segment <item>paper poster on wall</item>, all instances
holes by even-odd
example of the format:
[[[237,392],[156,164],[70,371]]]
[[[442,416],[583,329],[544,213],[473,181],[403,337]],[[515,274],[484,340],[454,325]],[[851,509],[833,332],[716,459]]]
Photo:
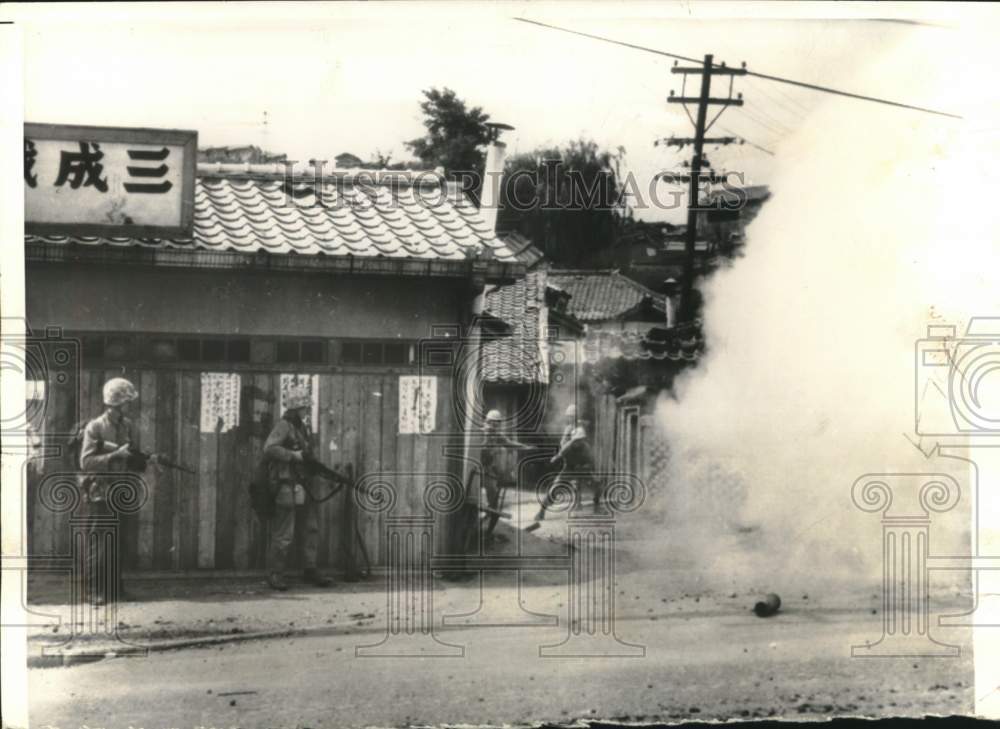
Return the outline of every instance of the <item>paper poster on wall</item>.
[[[310,394],[311,405],[310,410],[310,423],[314,433],[318,430],[319,414],[319,399],[318,395],[319,387],[318,375],[292,374],[282,374],[280,378],[280,406],[279,410],[282,415],[286,411],[287,393],[294,387],[301,387],[306,389]]]
[[[436,426],[436,392],[437,378],[433,376],[399,376],[399,434],[425,434],[433,432]]]
[[[226,432],[239,425],[240,409],[241,376],[234,373],[218,373],[202,372],[201,377],[201,398],[200,431],[204,433]]]

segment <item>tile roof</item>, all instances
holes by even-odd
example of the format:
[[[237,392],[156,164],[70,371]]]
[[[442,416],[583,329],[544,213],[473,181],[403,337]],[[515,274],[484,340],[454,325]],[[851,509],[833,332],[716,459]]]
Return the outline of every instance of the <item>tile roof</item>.
[[[482,376],[486,382],[514,384],[548,383],[548,364],[546,354],[541,347],[542,333],[547,336],[555,312],[549,312],[549,318],[543,321],[546,289],[557,289],[569,292],[574,289],[587,294],[589,289],[582,285],[567,284],[565,279],[584,279],[592,289],[601,289],[600,280],[613,282],[607,288],[618,297],[613,300],[621,311],[628,311],[649,296],[664,298],[613,271],[562,271],[558,273],[543,268],[531,271],[513,284],[497,287],[487,292],[484,312],[510,323],[512,331],[510,336],[485,339],[482,346]],[[693,361],[697,360],[703,348],[700,323],[670,329],[652,327],[642,333],[589,329],[583,342],[583,354],[585,362],[598,362],[604,359]],[[624,296],[621,291],[634,292],[631,298]],[[568,308],[572,317],[573,301],[571,297]]]
[[[289,184],[276,174],[226,174],[199,169],[195,192],[194,231],[192,238],[165,239],[80,236],[26,235],[26,243],[73,243],[92,246],[198,249],[203,250],[385,258],[461,260],[483,254],[502,262],[516,262],[514,254],[481,217],[478,210],[453,184],[425,184],[433,176],[426,172],[416,179],[406,173],[384,174],[375,171],[358,174],[328,175],[318,191],[312,178],[293,178]],[[250,170],[246,165],[230,166]],[[217,171],[222,165],[209,165]]]
[[[548,367],[540,346],[540,332],[547,331],[547,323],[542,322],[546,280],[546,271],[539,270],[530,272],[514,283],[493,289],[486,294],[485,311],[508,322],[513,329],[510,336],[484,340],[481,351],[482,376],[486,382],[499,383],[546,383],[548,379]]]
[[[665,297],[614,270],[564,270],[550,269],[549,274],[550,282],[571,295],[567,309],[568,313],[585,322],[607,321],[621,318],[647,300],[657,309],[665,312]]]
[[[510,249],[513,251],[516,257],[529,268],[540,262],[544,258],[544,254],[536,247],[530,239],[517,232],[501,234]]]
[[[704,342],[699,327],[673,330],[654,329],[644,334],[629,332],[590,331],[583,347],[585,361],[593,363],[604,359],[694,361],[698,359],[704,348]]]

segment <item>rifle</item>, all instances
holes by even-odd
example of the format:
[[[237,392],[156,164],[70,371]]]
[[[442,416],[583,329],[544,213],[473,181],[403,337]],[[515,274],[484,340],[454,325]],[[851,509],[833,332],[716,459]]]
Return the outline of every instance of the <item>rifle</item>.
[[[327,466],[317,459],[311,452],[305,451],[306,452],[299,451],[304,455],[301,464],[308,476],[321,476],[335,482],[341,487],[352,484],[352,480],[345,475]]]
[[[195,475],[197,471],[190,467],[174,461],[165,455],[141,450],[129,442],[129,453],[127,461],[127,469],[135,471],[145,471],[150,460],[155,456],[155,461],[157,465]],[[114,442],[101,441],[101,450],[109,452],[117,450],[120,446]]]
[[[332,469],[321,462],[310,451],[297,451],[303,453],[303,459],[299,464],[305,472],[306,477],[319,476],[327,479],[337,484],[327,495],[322,498],[312,497],[319,502],[324,502],[336,495],[347,485],[367,492],[367,489],[356,483],[351,476]]]
[[[511,513],[490,507],[489,506],[477,505],[478,510],[482,513],[492,515],[498,518],[511,519],[512,515]]]

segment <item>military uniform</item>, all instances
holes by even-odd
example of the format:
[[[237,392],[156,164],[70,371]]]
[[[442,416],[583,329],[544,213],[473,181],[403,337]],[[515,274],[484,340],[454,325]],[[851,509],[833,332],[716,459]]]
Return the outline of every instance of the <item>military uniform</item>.
[[[478,463],[471,472],[465,487],[464,502],[456,515],[454,524],[455,546],[459,555],[478,555],[480,551],[480,515],[481,491],[485,488],[487,495],[487,504],[494,509],[498,509],[501,489],[504,483],[514,482],[515,475],[509,465],[507,450],[527,447],[494,430],[487,428],[480,445]],[[473,572],[458,571],[443,575],[448,579],[466,579],[476,576]],[[487,526],[487,535],[491,534],[499,517],[491,514]],[[487,422],[501,420],[499,412],[494,410],[487,415]]]
[[[319,545],[319,504],[308,491],[308,478],[294,453],[299,452],[308,456],[311,452],[311,435],[309,425],[300,418],[287,414],[276,425],[265,442],[264,455],[268,462],[270,481],[275,497],[275,511],[270,523],[270,543],[267,553],[267,567],[269,572],[280,574],[286,566],[289,549],[295,538],[296,506],[301,506],[304,532],[302,536],[304,569],[308,572],[315,571]]]
[[[560,451],[562,464],[556,481],[570,484],[575,498],[579,499],[579,490],[583,483],[591,481],[589,474],[594,468],[592,452],[588,443],[585,429],[581,426],[567,425],[563,431],[560,443]],[[544,519],[546,509],[552,505],[552,500],[548,491],[543,499],[540,511],[536,517],[536,522]],[[595,503],[599,499],[595,496]]]
[[[513,484],[516,480],[516,475],[512,463],[511,450],[523,448],[523,445],[500,433],[494,432],[488,432],[480,451],[480,461],[482,469],[482,482],[487,494],[487,500],[488,506],[494,509],[500,509],[500,494],[504,484]],[[491,536],[500,516],[494,514],[490,514],[488,519],[486,536]]]
[[[460,551],[465,554],[478,554],[479,550],[481,490],[485,489],[488,507],[499,510],[500,491],[503,485],[513,483],[516,477],[510,465],[509,450],[523,448],[523,445],[497,432],[486,432],[479,450],[479,463],[471,474],[466,490],[464,504],[459,526],[462,537],[460,541]],[[488,515],[486,535],[491,534],[499,518],[497,515]]]
[[[80,456],[82,503],[79,511],[85,519],[85,529],[88,536],[84,562],[81,566],[83,579],[83,600],[111,601],[122,596],[121,555],[109,548],[103,536],[104,531],[102,521],[106,524],[108,518],[116,515],[108,504],[108,489],[114,480],[113,476],[96,475],[103,474],[129,472],[129,461],[125,458],[112,456],[114,451],[104,444],[114,444],[114,448],[129,443],[138,448],[138,432],[129,418],[107,411],[88,422],[84,429]]]

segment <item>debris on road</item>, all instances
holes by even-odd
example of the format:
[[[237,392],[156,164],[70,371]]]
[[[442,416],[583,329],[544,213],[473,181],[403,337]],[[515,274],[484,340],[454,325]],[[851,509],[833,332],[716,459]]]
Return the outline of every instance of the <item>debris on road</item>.
[[[779,611],[781,603],[780,597],[774,593],[770,593],[765,596],[764,601],[760,601],[755,604],[753,610],[758,617],[769,617],[775,614]]]

